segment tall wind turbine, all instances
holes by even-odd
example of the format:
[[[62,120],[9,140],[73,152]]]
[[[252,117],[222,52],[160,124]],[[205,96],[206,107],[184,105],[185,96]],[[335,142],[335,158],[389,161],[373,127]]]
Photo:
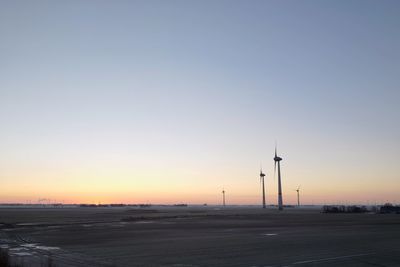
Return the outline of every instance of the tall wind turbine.
[[[297,186],[299,187],[295,190],[297,193],[297,203],[299,207],[300,205],[300,196],[299,198],[300,192],[299,194],[300,190],[300,186]]]
[[[222,192],[223,196],[223,205],[225,208],[225,192],[224,187]]]
[[[262,167],[260,170],[260,182],[262,185],[262,199],[263,207],[265,210],[266,206],[265,193],[265,188],[264,177],[266,176],[262,171]]]
[[[282,158],[277,156],[277,148],[275,145],[275,155],[274,160],[275,164],[274,169],[274,174],[276,170],[276,165],[278,165],[278,208],[279,210],[283,210],[282,190],[281,181],[280,163],[280,162],[282,159]]]

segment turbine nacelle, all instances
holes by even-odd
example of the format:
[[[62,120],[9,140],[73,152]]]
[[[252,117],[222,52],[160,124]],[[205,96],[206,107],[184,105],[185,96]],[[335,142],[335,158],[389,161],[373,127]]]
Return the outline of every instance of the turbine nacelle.
[[[283,159],[281,157],[277,156],[277,146],[275,146],[275,154],[274,159],[275,163],[280,161]]]

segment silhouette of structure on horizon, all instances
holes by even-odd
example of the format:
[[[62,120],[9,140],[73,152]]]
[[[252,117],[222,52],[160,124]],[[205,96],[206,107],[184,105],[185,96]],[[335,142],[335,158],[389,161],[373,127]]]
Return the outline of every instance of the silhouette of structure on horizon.
[[[264,180],[266,175],[262,172],[262,167],[260,170],[260,181],[262,188],[262,201],[263,207],[265,210],[266,206],[265,191],[265,185]]]
[[[274,167],[274,176],[276,171],[276,167],[278,164],[278,208],[279,210],[283,210],[283,203],[282,194],[281,177],[280,166],[280,162],[282,159],[282,158],[277,156],[277,148],[275,145],[275,155],[274,160],[275,164]]]
[[[223,196],[223,205],[225,208],[225,203],[226,205],[225,200],[225,191],[224,188],[222,192]]]
[[[300,198],[299,196],[300,192],[299,194],[300,190],[300,186],[297,186],[299,187],[295,190],[297,193],[297,205],[300,206]]]

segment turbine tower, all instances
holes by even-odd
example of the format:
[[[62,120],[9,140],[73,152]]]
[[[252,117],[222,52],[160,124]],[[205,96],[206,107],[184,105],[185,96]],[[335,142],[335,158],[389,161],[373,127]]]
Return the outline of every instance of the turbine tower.
[[[264,177],[266,176],[262,171],[262,167],[260,170],[260,182],[262,186],[262,199],[263,207],[265,210],[266,206],[265,193],[265,188]]]
[[[300,196],[299,198],[300,192],[299,194],[300,190],[300,186],[295,190],[297,193],[297,203],[300,208]]]
[[[275,145],[275,152],[274,163],[275,161],[274,170],[274,174],[276,170],[276,165],[278,165],[278,208],[279,210],[283,210],[282,190],[281,181],[280,163],[280,162],[282,159],[282,158],[277,156],[277,148]]]
[[[222,192],[223,196],[223,205],[225,208],[225,192],[224,188]]]

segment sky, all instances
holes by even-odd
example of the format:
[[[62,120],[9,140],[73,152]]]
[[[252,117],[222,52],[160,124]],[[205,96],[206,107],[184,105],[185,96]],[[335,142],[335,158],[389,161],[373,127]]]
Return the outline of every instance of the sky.
[[[295,204],[296,189],[299,185],[302,204],[400,203],[400,1],[340,1],[239,1],[235,0],[173,1],[93,1],[0,1],[0,202],[37,202],[40,197],[66,203],[157,203],[220,204],[224,187],[227,204],[261,204],[259,173],[261,164],[266,176],[267,204],[277,204],[277,179],[274,175],[274,147],[277,142],[281,165],[284,203]]]

